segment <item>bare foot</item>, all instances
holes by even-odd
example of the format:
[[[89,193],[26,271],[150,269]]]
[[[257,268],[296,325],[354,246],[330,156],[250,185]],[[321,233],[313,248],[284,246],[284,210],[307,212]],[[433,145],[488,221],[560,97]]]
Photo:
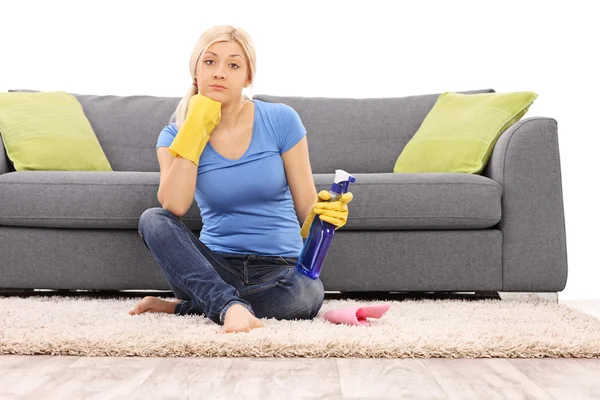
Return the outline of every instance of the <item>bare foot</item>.
[[[227,311],[225,315],[224,324],[220,332],[218,333],[248,332],[252,329],[261,328],[265,325],[243,306],[239,304],[233,304]]]
[[[168,313],[174,314],[175,308],[177,304],[184,300],[169,301],[160,299],[156,297],[152,296],[146,296],[135,305],[129,312],[130,315],[136,315],[141,314],[145,312]]]

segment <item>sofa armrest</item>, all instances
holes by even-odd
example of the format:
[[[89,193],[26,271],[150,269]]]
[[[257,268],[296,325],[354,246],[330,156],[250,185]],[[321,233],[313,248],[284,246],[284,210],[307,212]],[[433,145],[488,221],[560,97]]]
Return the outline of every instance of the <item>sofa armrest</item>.
[[[567,275],[567,257],[565,223],[557,126],[556,119],[541,117],[534,117],[521,120],[503,132],[496,143],[489,161],[482,174],[500,183],[503,186],[501,220],[498,225],[503,234],[503,291],[552,292],[562,291],[566,285]]]

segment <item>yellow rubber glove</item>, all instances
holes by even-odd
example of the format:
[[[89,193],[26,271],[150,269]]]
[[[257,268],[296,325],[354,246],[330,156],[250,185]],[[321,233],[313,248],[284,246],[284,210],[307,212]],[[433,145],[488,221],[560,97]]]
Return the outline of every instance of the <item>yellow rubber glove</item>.
[[[309,234],[311,226],[316,215],[323,221],[328,222],[335,226],[335,231],[347,223],[348,210],[347,204],[351,202],[353,198],[351,191],[343,194],[340,200],[333,202],[329,202],[331,196],[329,192],[325,190],[323,190],[318,193],[317,201],[307,217],[301,229],[301,236],[306,239]]]
[[[169,152],[176,157],[179,156],[189,160],[198,165],[200,157],[209,140],[211,132],[220,121],[221,115],[221,103],[214,100],[201,94],[198,94],[191,97],[188,105],[188,111],[185,120],[169,148]]]

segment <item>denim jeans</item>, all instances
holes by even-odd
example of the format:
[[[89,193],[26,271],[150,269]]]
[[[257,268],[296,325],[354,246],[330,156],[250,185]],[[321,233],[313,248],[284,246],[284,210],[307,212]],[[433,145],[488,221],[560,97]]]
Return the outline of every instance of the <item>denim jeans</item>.
[[[181,221],[178,217],[169,211],[160,207],[147,209],[140,217],[138,233],[162,270],[174,295],[184,301],[176,305],[175,315],[204,315],[214,322],[222,325],[226,311],[234,304],[239,304],[245,307],[258,318],[293,319],[311,319],[316,316],[322,305],[324,298],[324,290],[322,282],[318,279],[314,280],[297,271],[295,267],[297,258],[251,254],[235,254],[214,252],[205,245]]]

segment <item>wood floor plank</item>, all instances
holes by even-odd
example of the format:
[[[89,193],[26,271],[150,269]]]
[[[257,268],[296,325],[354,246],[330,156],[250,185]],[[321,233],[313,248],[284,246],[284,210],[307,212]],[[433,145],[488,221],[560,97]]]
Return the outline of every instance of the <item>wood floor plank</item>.
[[[298,398],[313,399],[341,400],[336,359],[273,358],[170,358],[157,366],[154,372],[140,388],[131,392],[129,396],[140,397],[151,395],[169,399],[192,398],[229,399],[278,399],[287,398],[291,395]]]
[[[335,358],[253,358],[248,361],[247,367],[248,369],[242,382],[242,390],[235,394],[238,399],[270,399],[277,400],[291,398],[309,399],[316,400],[342,400],[340,388],[340,380],[338,370],[338,365]]]
[[[12,397],[20,398],[26,395],[50,379],[54,373],[49,371],[31,371],[26,369],[12,368],[0,368],[0,398],[2,399]]]
[[[587,399],[600,399],[600,360],[555,359],[547,358],[541,359],[510,359],[509,362],[517,368],[530,379],[535,382],[553,396],[559,399],[565,398],[582,400]],[[593,369],[588,365],[596,364]],[[585,364],[587,362],[587,369]]]
[[[497,399],[522,399],[526,398],[545,399],[552,399],[551,395],[523,374],[505,359],[445,359],[433,358],[424,360],[427,367],[442,388],[449,399],[484,399],[488,400]]]
[[[243,390],[242,382],[248,370],[248,359],[242,358],[188,358],[166,357],[156,367],[151,375],[138,387],[132,390],[128,397],[141,398],[159,398],[169,400],[179,400],[183,398],[212,399],[228,399],[237,398],[237,393]]]
[[[18,355],[0,355],[0,368],[4,368],[5,369],[18,367],[25,362],[26,362],[26,356]]]
[[[57,368],[66,368],[76,362],[80,358],[77,356],[64,356],[42,355],[2,355],[0,358],[0,368],[20,368],[42,370],[53,370]]]
[[[595,376],[600,376],[600,359],[576,359],[578,363],[584,367],[588,372],[589,373]]]
[[[0,359],[0,397],[2,399],[14,396],[24,396],[28,394],[51,379],[57,372],[66,369],[80,357],[62,357],[46,355],[35,355],[13,356],[2,355]]]
[[[420,399],[446,399],[446,396],[421,359],[375,359],[341,358],[337,360],[341,384],[341,392],[345,399],[356,399],[360,398],[377,399],[401,398]]]
[[[134,369],[139,368],[155,368],[165,360],[161,357],[114,357],[81,357],[69,366],[69,368],[130,368]]]
[[[61,399],[104,399],[127,398],[130,393],[144,383],[154,370],[153,368],[82,368],[64,368],[55,370],[48,379],[34,389],[27,393],[27,398],[36,399],[44,398]]]

